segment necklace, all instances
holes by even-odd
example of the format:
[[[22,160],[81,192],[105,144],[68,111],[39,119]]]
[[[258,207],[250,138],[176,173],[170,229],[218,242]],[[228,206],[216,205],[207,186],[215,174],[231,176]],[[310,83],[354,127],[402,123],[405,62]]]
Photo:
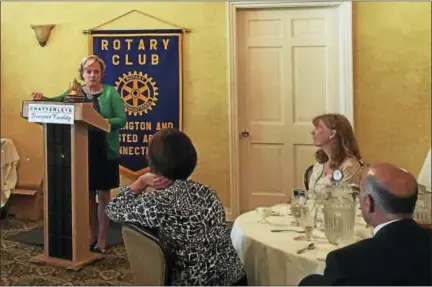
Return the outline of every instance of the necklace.
[[[86,86],[82,86],[83,90],[86,95],[87,98],[91,100],[91,98],[92,100],[94,95],[102,93],[103,89],[103,85],[98,91],[95,92],[92,92],[87,89]]]

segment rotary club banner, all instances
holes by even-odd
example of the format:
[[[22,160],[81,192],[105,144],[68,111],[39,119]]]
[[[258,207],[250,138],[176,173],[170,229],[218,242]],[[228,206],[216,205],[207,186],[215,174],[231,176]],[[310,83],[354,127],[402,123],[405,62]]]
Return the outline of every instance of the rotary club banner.
[[[106,70],[102,80],[106,84],[114,86],[118,91],[124,103],[127,119],[126,126],[120,130],[120,170],[124,173],[135,176],[143,174],[148,170],[147,153],[148,145],[154,133],[165,128],[171,128],[182,129],[181,111],[182,103],[182,42],[183,30],[177,29],[163,30],[123,31],[119,30],[107,31],[91,31],[89,42],[89,53],[96,55],[103,59],[106,65]]]

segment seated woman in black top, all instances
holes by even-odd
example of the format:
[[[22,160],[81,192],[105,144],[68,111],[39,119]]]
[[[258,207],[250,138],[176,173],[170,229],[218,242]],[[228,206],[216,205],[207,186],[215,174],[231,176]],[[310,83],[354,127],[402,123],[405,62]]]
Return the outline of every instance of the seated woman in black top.
[[[247,284],[246,278],[242,263],[233,247],[230,237],[230,228],[226,222],[224,208],[216,192],[212,189],[202,184],[188,179],[196,166],[197,158],[197,153],[189,137],[180,131],[173,129],[165,129],[155,134],[148,148],[148,159],[151,172],[143,175],[130,186],[123,186],[119,194],[108,204],[106,211],[109,217],[114,221],[122,223],[127,222],[158,229],[159,236],[170,248],[175,256],[172,285],[220,285],[225,286],[230,285]],[[149,186],[157,190],[145,191]]]

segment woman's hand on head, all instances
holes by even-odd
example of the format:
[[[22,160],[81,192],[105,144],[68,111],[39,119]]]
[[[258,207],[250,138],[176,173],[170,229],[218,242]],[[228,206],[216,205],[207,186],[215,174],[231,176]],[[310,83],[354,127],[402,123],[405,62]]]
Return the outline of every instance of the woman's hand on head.
[[[164,189],[171,185],[173,181],[169,179],[150,172],[145,174],[140,177],[141,180],[146,186],[150,186],[157,190]]]
[[[138,181],[140,181],[142,185],[146,188],[150,186],[153,186],[153,181],[154,183],[155,178],[157,178],[157,175],[153,173],[148,172],[143,175],[139,177]]]
[[[31,94],[33,100],[42,100],[44,97],[43,93],[39,92],[33,92],[32,95]]]
[[[158,176],[154,179],[153,184],[153,188],[157,190],[165,189],[166,188],[173,184],[173,181],[169,179],[162,176]]]
[[[148,186],[152,187],[157,190],[165,189],[166,188],[170,186],[173,182],[173,181],[169,179],[149,172],[139,177],[138,179],[131,187],[136,193],[144,191]]]
[[[152,185],[153,182],[156,175],[151,173],[147,173],[143,175],[142,175],[134,182],[130,185],[130,187],[133,192],[138,194],[144,192],[148,187]]]

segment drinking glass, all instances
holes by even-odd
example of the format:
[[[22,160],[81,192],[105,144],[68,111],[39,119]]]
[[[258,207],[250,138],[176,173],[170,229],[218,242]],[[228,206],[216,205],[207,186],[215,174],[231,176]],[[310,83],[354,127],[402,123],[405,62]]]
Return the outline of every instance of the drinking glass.
[[[315,223],[315,222],[313,214],[312,206],[306,205],[304,205],[300,207],[301,218],[300,221],[301,221],[301,225],[304,229],[305,233],[305,238],[308,242],[312,240],[312,235]]]
[[[298,202],[291,205],[291,214],[294,219],[294,225],[296,226],[300,226],[301,216],[301,206]]]
[[[308,225],[304,227],[305,233],[305,239],[308,241],[312,241],[313,228],[314,230],[313,226],[309,225]]]
[[[271,208],[265,207],[258,207],[257,209],[256,207],[256,212],[257,212],[260,219],[258,222],[259,223],[269,223],[267,219],[269,217],[272,215],[272,211]]]

